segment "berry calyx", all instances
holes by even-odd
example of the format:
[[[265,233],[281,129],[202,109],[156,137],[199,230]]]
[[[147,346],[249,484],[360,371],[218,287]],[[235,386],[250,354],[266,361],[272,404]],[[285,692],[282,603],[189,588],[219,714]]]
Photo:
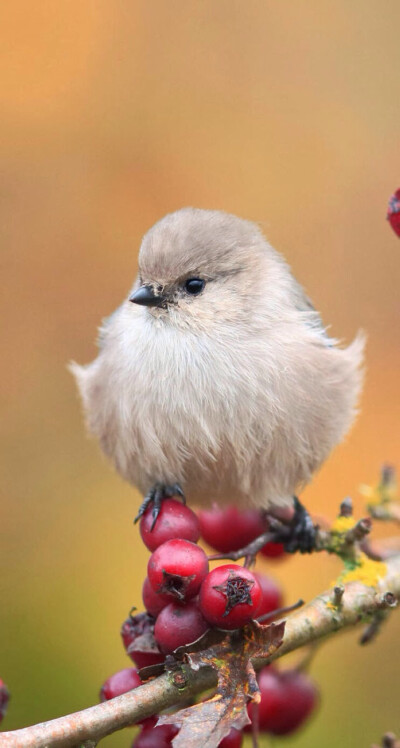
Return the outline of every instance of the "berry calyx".
[[[127,653],[138,668],[140,668],[160,663],[164,661],[164,657],[159,651],[154,638],[154,619],[146,613],[142,613],[135,616],[131,614],[123,623],[121,629],[121,636]]]
[[[163,501],[161,507],[156,523],[153,528],[153,520],[152,507],[148,508],[142,517],[140,523],[140,533],[143,541],[149,550],[153,551],[165,542],[172,539],[181,538],[195,543],[199,540],[200,534],[200,526],[198,518],[190,508],[178,501],[171,498]]]
[[[151,585],[148,577],[146,577],[143,584],[142,591],[142,599],[145,607],[148,613],[155,618],[156,618],[164,607],[172,601],[170,595],[162,594],[154,591]]]
[[[225,610],[222,616],[226,617],[237,604],[245,604],[252,605],[252,600],[250,592],[255,583],[253,580],[250,581],[239,576],[232,570],[231,570],[226,580],[222,583],[218,585],[214,585],[213,589],[222,593],[226,597]]]
[[[261,513],[255,509],[240,510],[234,505],[221,508],[214,504],[211,509],[199,511],[200,530],[202,538],[213,548],[222,554],[238,550],[245,546],[267,530],[267,525]]]
[[[191,601],[184,604],[173,602],[164,608],[159,615],[155,624],[154,635],[157,643],[162,652],[169,654],[176,650],[179,647],[192,643],[198,639],[209,629],[209,625],[203,616],[196,602]]]
[[[276,735],[284,735],[294,732],[307,718],[316,706],[318,694],[316,687],[308,675],[296,670],[279,671],[270,666],[265,666],[258,675],[258,681],[261,695],[261,699],[258,706],[259,712],[259,724],[260,730]],[[248,706],[248,712],[251,720],[253,706],[250,702]]]
[[[207,575],[201,587],[199,599],[199,606],[206,620],[211,624],[220,628],[229,630],[241,627],[253,619],[257,617],[262,598],[261,588],[254,574],[247,569],[235,564],[227,564],[216,568]]]
[[[208,572],[208,560],[206,554],[200,547],[189,541],[180,539],[173,539],[164,543],[155,550],[149,560],[148,567],[148,577],[153,590],[157,593],[169,595],[180,601],[188,600],[197,594],[201,584]]]

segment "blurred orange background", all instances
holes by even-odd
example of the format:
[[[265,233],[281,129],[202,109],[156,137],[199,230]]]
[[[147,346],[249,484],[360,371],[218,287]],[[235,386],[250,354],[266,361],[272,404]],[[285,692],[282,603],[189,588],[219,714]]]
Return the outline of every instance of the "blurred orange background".
[[[86,438],[75,388],[66,366],[70,358],[85,363],[95,356],[96,327],[123,299],[135,274],[141,236],[159,217],[184,205],[223,209],[260,222],[272,244],[282,251],[335,335],[349,341],[361,326],[368,334],[366,387],[357,424],[303,496],[311,510],[332,517],[344,495],[353,495],[358,517],[365,511],[356,487],[376,480],[382,461],[397,462],[399,451],[399,286],[400,242],[385,221],[387,199],[399,185],[400,61],[400,5],[393,0],[316,1],[206,0],[202,2],[37,0],[17,0],[0,7],[1,60],[0,121],[1,190],[2,362],[0,573],[0,672],[13,694],[3,729],[12,729],[94,704],[103,679],[128,663],[119,638],[119,627],[132,605],[139,605],[148,556],[132,523],[140,496],[114,474],[94,443]],[[360,649],[355,631],[334,638],[318,655],[311,670],[322,691],[320,711],[309,727],[283,744],[311,748],[366,748],[386,730],[400,731],[398,656],[400,616],[394,614],[375,643]],[[340,570],[336,559],[316,556],[260,565],[283,582],[287,602],[321,592]],[[104,746],[129,746],[133,734],[125,731],[104,740]]]

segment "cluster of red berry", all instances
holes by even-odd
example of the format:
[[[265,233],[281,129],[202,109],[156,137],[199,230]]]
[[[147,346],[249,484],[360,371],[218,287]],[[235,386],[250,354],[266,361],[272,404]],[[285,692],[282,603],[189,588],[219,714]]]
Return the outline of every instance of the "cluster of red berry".
[[[140,522],[140,531],[143,542],[152,553],[148,563],[148,575],[144,581],[142,595],[146,612],[131,616],[122,624],[121,635],[126,650],[138,669],[160,663],[178,648],[192,643],[213,627],[225,630],[241,628],[250,621],[273,612],[282,606],[281,590],[271,578],[238,565],[230,563],[218,566],[210,571],[208,559],[203,549],[197,543],[201,536],[210,545],[221,553],[239,549],[266,531],[266,522],[257,510],[239,512],[234,506],[223,510],[216,508],[200,512],[198,518],[193,511],[174,499],[163,501],[160,513],[154,526],[151,508],[146,511]],[[316,699],[316,688],[307,676],[294,670],[284,672],[267,665],[259,674],[261,696],[258,719],[260,730],[275,734],[290,733],[299,726],[313,709]],[[134,741],[132,748],[163,748],[171,745],[177,730],[173,725],[156,726],[156,717],[143,720],[141,731]],[[127,668],[111,676],[102,686],[101,700],[110,699],[142,684],[136,668]],[[230,734],[219,744],[224,748],[239,748],[242,742],[242,733],[232,728]],[[269,544],[262,549],[263,554],[271,557],[285,554],[281,544]],[[249,715],[251,719],[253,706],[249,704]]]

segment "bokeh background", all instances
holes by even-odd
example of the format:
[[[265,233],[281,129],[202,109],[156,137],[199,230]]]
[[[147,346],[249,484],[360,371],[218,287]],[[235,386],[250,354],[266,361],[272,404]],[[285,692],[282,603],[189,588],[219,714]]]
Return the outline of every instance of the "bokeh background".
[[[361,415],[346,442],[338,448],[303,497],[312,510],[333,517],[340,500],[350,493],[361,517],[364,505],[357,491],[360,482],[375,482],[381,462],[399,460],[399,288],[400,242],[384,219],[388,197],[399,186],[400,60],[400,7],[396,0],[327,0],[269,1],[205,0],[201,3],[157,0],[56,0],[17,1],[0,6],[1,61],[0,116],[1,326],[1,383],[0,672],[13,693],[9,713],[2,727],[9,730],[94,704],[100,684],[110,673],[129,664],[119,640],[119,626],[133,604],[141,605],[140,591],[148,557],[131,522],[140,498],[116,476],[84,432],[77,395],[66,365],[71,358],[85,363],[95,356],[96,325],[123,299],[135,274],[140,237],[164,213],[186,205],[224,209],[261,223],[268,237],[285,255],[335,335],[349,341],[360,327],[368,333],[367,375]],[[359,648],[355,631],[337,637],[323,648],[311,669],[322,691],[320,712],[307,729],[283,743],[287,746],[366,748],[386,730],[400,731],[398,656],[400,616],[395,614],[373,646]],[[335,558],[311,557],[261,565],[283,583],[287,601],[309,598],[328,585],[340,568]],[[126,731],[105,740],[105,746],[128,746],[133,737]]]

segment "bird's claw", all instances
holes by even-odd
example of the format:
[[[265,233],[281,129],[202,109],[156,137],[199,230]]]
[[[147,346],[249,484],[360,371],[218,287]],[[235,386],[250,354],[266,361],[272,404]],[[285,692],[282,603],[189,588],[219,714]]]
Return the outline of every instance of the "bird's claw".
[[[135,518],[134,523],[138,522],[151,504],[153,504],[152,513],[153,520],[151,530],[153,530],[160,512],[163,500],[170,497],[177,495],[182,499],[183,504],[187,503],[182,489],[178,483],[167,485],[160,483],[156,483],[148,492],[143,501]]]
[[[175,483],[169,486],[164,486],[164,495],[169,498],[174,496],[177,495],[181,498],[183,504],[186,505],[186,500],[185,495],[179,483]]]
[[[311,517],[307,510],[301,503],[297,497],[294,497],[294,514],[292,519],[286,530],[290,530],[287,536],[281,538],[286,552],[293,553],[298,551],[301,553],[310,553],[316,548],[316,535],[317,529],[314,525]]]
[[[288,524],[268,513],[268,531],[257,537],[246,546],[236,551],[216,554],[209,556],[209,560],[231,559],[236,561],[244,557],[244,566],[251,567],[255,562],[257,554],[266,543],[282,543],[286,552],[293,553],[297,552],[304,553],[311,553],[316,547],[317,529],[314,525],[311,517],[297,497],[294,497],[294,515]]]

